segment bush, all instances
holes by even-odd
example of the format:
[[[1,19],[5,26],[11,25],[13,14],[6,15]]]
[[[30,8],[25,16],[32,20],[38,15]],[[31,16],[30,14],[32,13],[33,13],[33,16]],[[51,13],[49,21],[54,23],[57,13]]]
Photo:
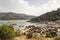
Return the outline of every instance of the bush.
[[[46,37],[52,37],[51,33],[50,32],[46,32]]]
[[[40,37],[40,34],[38,33],[33,33],[33,38],[37,38],[36,39]]]
[[[22,35],[23,34],[21,30],[17,29],[15,32],[15,36],[18,37]]]
[[[5,24],[7,25],[2,24],[4,25],[0,25],[0,39],[3,40],[13,40],[14,39],[14,35],[15,35],[13,27],[10,25]]]
[[[55,37],[54,40],[60,40],[60,37]]]
[[[28,33],[26,36],[26,38],[32,38],[32,33]]]
[[[55,32],[49,32],[51,31],[44,33],[46,34],[46,38],[47,37],[53,38],[57,36],[57,33]]]

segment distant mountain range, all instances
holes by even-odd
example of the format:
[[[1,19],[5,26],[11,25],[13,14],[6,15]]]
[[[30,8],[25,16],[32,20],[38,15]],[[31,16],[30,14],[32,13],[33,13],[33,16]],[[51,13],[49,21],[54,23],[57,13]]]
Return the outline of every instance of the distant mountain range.
[[[53,21],[60,20],[60,8],[56,9],[58,10],[54,10],[50,12],[48,12],[38,17],[33,18],[29,21],[32,22],[48,22]]]
[[[25,20],[30,19],[36,17],[34,16],[28,15],[20,13],[21,14],[10,12],[6,13],[0,13],[0,20]]]

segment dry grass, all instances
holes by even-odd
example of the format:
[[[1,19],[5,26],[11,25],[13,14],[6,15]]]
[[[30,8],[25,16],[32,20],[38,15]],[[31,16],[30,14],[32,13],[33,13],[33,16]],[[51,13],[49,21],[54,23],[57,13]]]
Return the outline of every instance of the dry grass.
[[[21,37],[15,37],[14,40],[53,40],[53,38],[45,38],[41,37],[37,38],[32,38],[28,39],[24,36],[19,36]]]

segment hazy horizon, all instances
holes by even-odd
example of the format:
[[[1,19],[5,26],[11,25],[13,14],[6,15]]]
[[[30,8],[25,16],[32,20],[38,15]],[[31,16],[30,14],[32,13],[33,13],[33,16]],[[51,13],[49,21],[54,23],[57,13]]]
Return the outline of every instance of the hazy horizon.
[[[0,12],[9,12],[22,13],[29,15],[39,16],[40,15],[50,11],[55,10],[60,7],[60,0],[0,0]]]

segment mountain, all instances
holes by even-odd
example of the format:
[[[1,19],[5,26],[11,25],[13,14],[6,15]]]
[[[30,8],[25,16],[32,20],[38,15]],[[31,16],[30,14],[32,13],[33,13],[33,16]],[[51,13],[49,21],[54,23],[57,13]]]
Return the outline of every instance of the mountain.
[[[33,18],[29,21],[32,22],[48,22],[53,21],[60,20],[60,8],[56,9],[58,10],[54,10],[50,12],[45,13],[42,15],[38,17]]]
[[[6,13],[0,13],[0,20],[25,20],[30,19],[36,17],[34,16],[28,15],[20,13],[21,14],[10,12]]]

